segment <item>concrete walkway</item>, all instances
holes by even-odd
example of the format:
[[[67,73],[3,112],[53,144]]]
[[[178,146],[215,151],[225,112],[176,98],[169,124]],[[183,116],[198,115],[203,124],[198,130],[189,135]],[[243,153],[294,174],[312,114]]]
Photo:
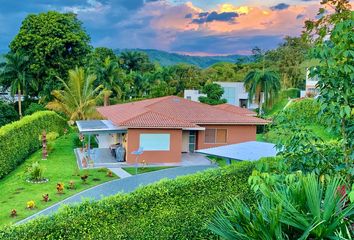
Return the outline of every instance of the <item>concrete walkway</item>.
[[[81,203],[83,199],[98,200],[104,197],[114,195],[118,193],[126,193],[134,191],[136,188],[153,183],[165,178],[172,179],[177,178],[175,177],[191,174],[211,168],[218,167],[215,165],[209,165],[207,166],[200,166],[180,167],[165,169],[153,172],[146,173],[115,180],[108,182],[102,184],[86,190],[74,195],[43,210],[27,218],[16,223],[17,224],[21,224],[26,222],[39,216],[52,214],[58,210],[60,206],[65,205]]]
[[[132,176],[131,174],[121,168],[107,168],[115,174],[121,179]]]

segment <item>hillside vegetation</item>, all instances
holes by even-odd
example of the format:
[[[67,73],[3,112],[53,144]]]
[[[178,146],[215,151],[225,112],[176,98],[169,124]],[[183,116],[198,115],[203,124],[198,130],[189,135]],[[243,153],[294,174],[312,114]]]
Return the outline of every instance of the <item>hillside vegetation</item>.
[[[185,55],[158,50],[152,49],[117,49],[113,51],[117,54],[126,51],[137,51],[146,53],[149,57],[152,62],[157,62],[163,66],[169,66],[174,65],[179,63],[183,63],[192,64],[202,68],[206,68],[216,63],[221,62],[228,62],[235,63],[239,59],[245,59],[248,61],[252,60],[250,56],[238,55],[216,56],[195,56]]]

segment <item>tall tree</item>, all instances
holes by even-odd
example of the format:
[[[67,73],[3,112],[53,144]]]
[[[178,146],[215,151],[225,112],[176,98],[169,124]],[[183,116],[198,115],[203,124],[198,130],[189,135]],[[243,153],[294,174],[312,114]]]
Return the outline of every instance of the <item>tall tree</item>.
[[[5,55],[6,63],[1,74],[2,82],[4,85],[10,87],[11,95],[17,93],[18,97],[18,108],[20,119],[22,116],[22,95],[25,96],[27,91],[29,87],[36,89],[37,86],[32,76],[29,72],[29,66],[30,64],[29,57],[19,52],[11,53]]]
[[[308,58],[308,53],[310,45],[300,37],[291,37],[287,36],[282,44],[277,48],[266,53],[266,57],[269,62],[275,67],[276,67],[280,74],[283,86],[289,88],[304,88],[306,75],[306,67],[303,66],[304,61]]]
[[[96,79],[96,75],[89,74],[82,68],[77,68],[74,70],[69,70],[68,74],[69,78],[67,82],[58,77],[63,86],[63,90],[54,90],[53,92],[54,100],[48,103],[46,107],[49,109],[61,112],[65,114],[69,118],[72,123],[76,120],[84,120],[89,119],[95,116],[96,112],[95,108],[98,100],[101,99],[103,86],[101,85],[95,88],[93,84]]]
[[[328,123],[333,129],[341,133],[342,138],[341,142],[345,159],[344,169],[348,170],[349,174],[353,177],[354,167],[354,90],[354,39],[353,35],[354,21],[354,13],[348,0],[323,0],[318,15],[318,19],[312,21],[310,20],[306,22],[306,31],[303,33],[305,38],[315,45],[311,52],[312,56],[317,58],[321,63],[311,69],[310,77],[318,77],[318,86],[320,94],[318,99],[321,105],[321,110],[320,114],[326,114]],[[330,8],[331,12],[326,11],[326,7]]]
[[[104,87],[103,93],[104,97],[104,106],[110,105],[109,104],[109,97],[114,93],[117,99],[121,99],[122,91],[121,87],[122,83],[123,75],[122,69],[119,66],[118,62],[108,56],[104,60],[102,64],[101,63],[97,63],[94,70],[93,70],[97,76],[97,80],[95,82],[95,86],[102,84]]]
[[[65,79],[67,76],[68,70],[75,66],[81,66],[85,59],[91,48],[89,44],[90,38],[83,29],[80,22],[73,13],[62,13],[50,11],[46,13],[34,14],[29,14],[23,21],[19,32],[10,44],[10,49],[14,52],[20,51],[30,58],[31,62],[29,70],[38,83],[39,89],[39,94],[43,97],[50,97],[51,90],[61,88],[61,83],[55,76],[59,76]]]
[[[273,71],[269,71],[264,69],[260,70],[256,69],[249,72],[245,78],[244,83],[245,87],[249,94],[249,98],[252,102],[255,96],[259,106],[259,115],[263,114],[262,113],[262,95],[266,105],[268,106],[272,105],[274,99],[277,95],[281,88],[280,85],[280,79],[277,73]]]
[[[154,70],[155,68],[154,64],[150,62],[148,55],[146,53],[137,51],[125,51],[127,52],[122,52],[119,58],[120,58],[120,62],[123,69],[124,69],[129,73],[130,71],[145,72],[149,72]]]

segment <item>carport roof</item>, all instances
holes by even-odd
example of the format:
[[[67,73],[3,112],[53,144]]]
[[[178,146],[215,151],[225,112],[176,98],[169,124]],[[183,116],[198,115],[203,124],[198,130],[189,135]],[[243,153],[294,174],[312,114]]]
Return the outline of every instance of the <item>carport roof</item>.
[[[230,159],[245,161],[254,161],[258,160],[263,157],[272,157],[276,156],[277,151],[274,144],[262,142],[252,141],[247,142],[228,145],[217,147],[205,149],[196,150],[196,152],[208,155],[210,155]]]
[[[109,120],[79,120],[81,121],[76,121],[76,123],[78,127],[80,133],[92,134],[105,133],[110,133],[125,132],[126,130],[125,128],[121,128],[116,126]]]

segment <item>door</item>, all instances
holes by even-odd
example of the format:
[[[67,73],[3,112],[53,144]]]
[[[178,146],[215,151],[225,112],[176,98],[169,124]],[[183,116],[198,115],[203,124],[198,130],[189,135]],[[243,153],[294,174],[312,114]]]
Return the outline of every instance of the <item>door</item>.
[[[193,152],[192,153],[195,151],[196,147],[196,131],[189,131],[189,152]]]
[[[189,152],[189,131],[182,131],[182,152],[185,153]]]

